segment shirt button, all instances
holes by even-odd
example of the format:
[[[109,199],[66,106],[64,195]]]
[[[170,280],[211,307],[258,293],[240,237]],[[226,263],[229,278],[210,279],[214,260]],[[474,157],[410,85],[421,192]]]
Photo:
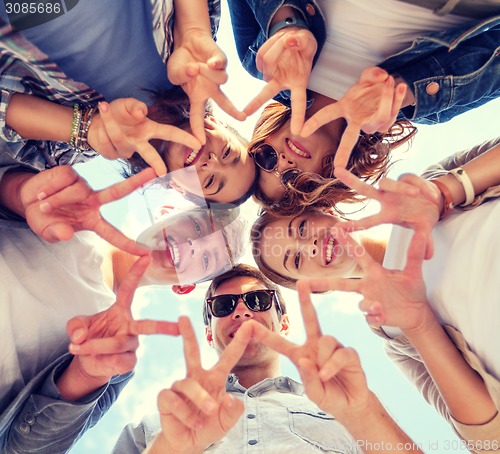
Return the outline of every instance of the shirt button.
[[[35,424],[36,419],[33,414],[27,413],[29,414],[25,415],[24,421],[29,425],[31,426]]]
[[[310,3],[309,2],[306,6],[306,10],[307,12],[310,16],[314,16],[316,13],[316,11],[314,5]]]
[[[248,414],[247,417],[249,419],[253,419],[257,416],[253,414],[252,414]]]
[[[258,442],[257,440],[253,439],[251,440],[250,441],[249,439],[248,444],[252,445],[256,445]]]
[[[429,95],[435,95],[440,89],[439,84],[436,82],[430,82],[426,87],[426,93]]]
[[[20,429],[24,434],[28,434],[30,431],[31,430],[29,425],[25,423],[21,423],[23,424],[20,424]]]

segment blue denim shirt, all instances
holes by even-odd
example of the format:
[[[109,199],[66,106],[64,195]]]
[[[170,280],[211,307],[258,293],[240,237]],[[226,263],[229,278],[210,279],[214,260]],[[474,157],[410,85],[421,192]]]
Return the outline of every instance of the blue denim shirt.
[[[305,396],[302,385],[290,378],[283,376],[265,379],[247,389],[241,385],[235,375],[230,374],[226,383],[226,391],[242,400],[245,405],[245,411],[238,421],[221,440],[208,447],[204,453],[232,454],[313,453],[363,454],[359,444],[339,422],[319,408]],[[144,418],[138,426],[128,425],[121,434],[113,450],[113,454],[139,454],[152,443],[161,428],[158,414]]]
[[[0,451],[4,454],[27,454],[31,453],[44,454],[66,453],[85,431],[96,424],[113,403],[123,388],[132,376],[132,372],[112,378],[109,383],[77,402],[68,402],[61,400],[55,382],[57,378],[68,365],[72,359],[72,355],[66,354],[49,365],[30,381],[14,401],[0,414]]]
[[[235,42],[239,57],[246,70],[255,78],[264,79],[262,74],[256,67],[256,54],[263,43],[267,40],[272,18],[279,8],[286,6],[295,8],[307,23],[310,30],[315,37],[318,45],[316,54],[313,61],[315,63],[326,40],[326,29],[325,20],[321,11],[315,0],[228,0]],[[290,106],[290,94],[288,90],[280,93],[275,99]]]
[[[416,38],[410,46],[387,59],[379,65],[391,73],[400,75],[408,85],[416,100],[415,106],[410,106],[402,110],[399,118],[406,118],[417,123],[433,124],[447,121],[459,114],[485,103],[500,96],[500,15],[480,21],[473,21],[464,26],[451,31],[439,32]],[[256,55],[259,48],[266,41],[270,22],[272,17],[280,6],[293,6],[301,12],[318,42],[318,50],[315,60],[324,43],[326,36],[324,18],[319,8],[314,1],[290,0],[269,0],[264,2],[255,0],[229,0],[234,35],[239,56],[245,69],[253,76],[262,79],[262,74],[256,69]],[[289,106],[290,104],[287,92],[282,92],[275,99]]]

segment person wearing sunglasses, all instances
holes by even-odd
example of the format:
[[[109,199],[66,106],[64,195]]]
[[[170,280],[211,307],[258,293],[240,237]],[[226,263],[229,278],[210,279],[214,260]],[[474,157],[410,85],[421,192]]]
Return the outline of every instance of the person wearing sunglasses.
[[[356,351],[342,346],[334,337],[323,335],[307,289],[301,296],[301,306],[307,338],[303,345],[297,345],[285,339],[291,326],[280,290],[256,269],[247,265],[239,265],[232,270],[214,279],[206,293],[203,309],[206,341],[217,351],[218,361],[210,370],[201,368],[200,350],[193,329],[187,317],[179,318],[179,329],[184,341],[187,376],[161,392],[158,397],[159,416],[145,419],[137,426],[128,425],[119,437],[113,453],[155,453],[246,452],[256,449],[260,452],[289,452],[312,453],[317,451],[373,454],[380,451],[380,442],[390,447],[385,453],[422,453],[395,423],[368,387]],[[284,354],[298,367],[304,385],[280,373],[280,354]],[[324,370],[320,380],[319,371],[326,363],[335,368],[335,372]]]

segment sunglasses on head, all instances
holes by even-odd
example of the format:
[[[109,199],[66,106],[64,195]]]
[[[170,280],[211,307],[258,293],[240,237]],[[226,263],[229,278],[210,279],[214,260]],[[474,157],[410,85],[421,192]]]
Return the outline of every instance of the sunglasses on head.
[[[231,294],[219,295],[206,299],[205,302],[210,309],[211,314],[215,317],[219,318],[228,316],[234,312],[238,304],[239,299],[241,298],[248,309],[254,312],[261,312],[269,310],[272,306],[276,294],[274,290],[269,290],[258,290],[252,291],[242,294]],[[277,311],[282,313],[281,307],[276,297]]]
[[[278,153],[272,145],[265,143],[261,143],[256,149],[252,151],[251,156],[258,167],[266,172],[272,172],[279,177],[283,186],[286,187],[288,183],[293,184],[302,171],[298,169],[288,169],[281,173],[277,171],[279,158]]]

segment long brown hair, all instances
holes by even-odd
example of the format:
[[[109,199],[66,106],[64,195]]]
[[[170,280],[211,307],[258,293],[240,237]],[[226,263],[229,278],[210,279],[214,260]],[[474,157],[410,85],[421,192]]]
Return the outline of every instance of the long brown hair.
[[[285,194],[278,201],[273,201],[265,195],[258,184],[254,196],[265,208],[269,212],[277,215],[286,216],[299,214],[308,207],[335,207],[339,203],[354,203],[359,201],[363,198],[335,178],[333,162],[335,154],[324,157],[320,174],[308,172],[303,172],[293,181],[287,183]],[[376,182],[388,172],[391,151],[411,139],[416,133],[416,127],[407,121],[398,121],[385,133],[362,134],[352,152],[347,167],[353,174],[365,181]],[[279,103],[275,102],[267,105],[256,124],[248,149],[251,156],[256,148],[262,144],[266,138],[281,129],[291,116],[291,109]]]

